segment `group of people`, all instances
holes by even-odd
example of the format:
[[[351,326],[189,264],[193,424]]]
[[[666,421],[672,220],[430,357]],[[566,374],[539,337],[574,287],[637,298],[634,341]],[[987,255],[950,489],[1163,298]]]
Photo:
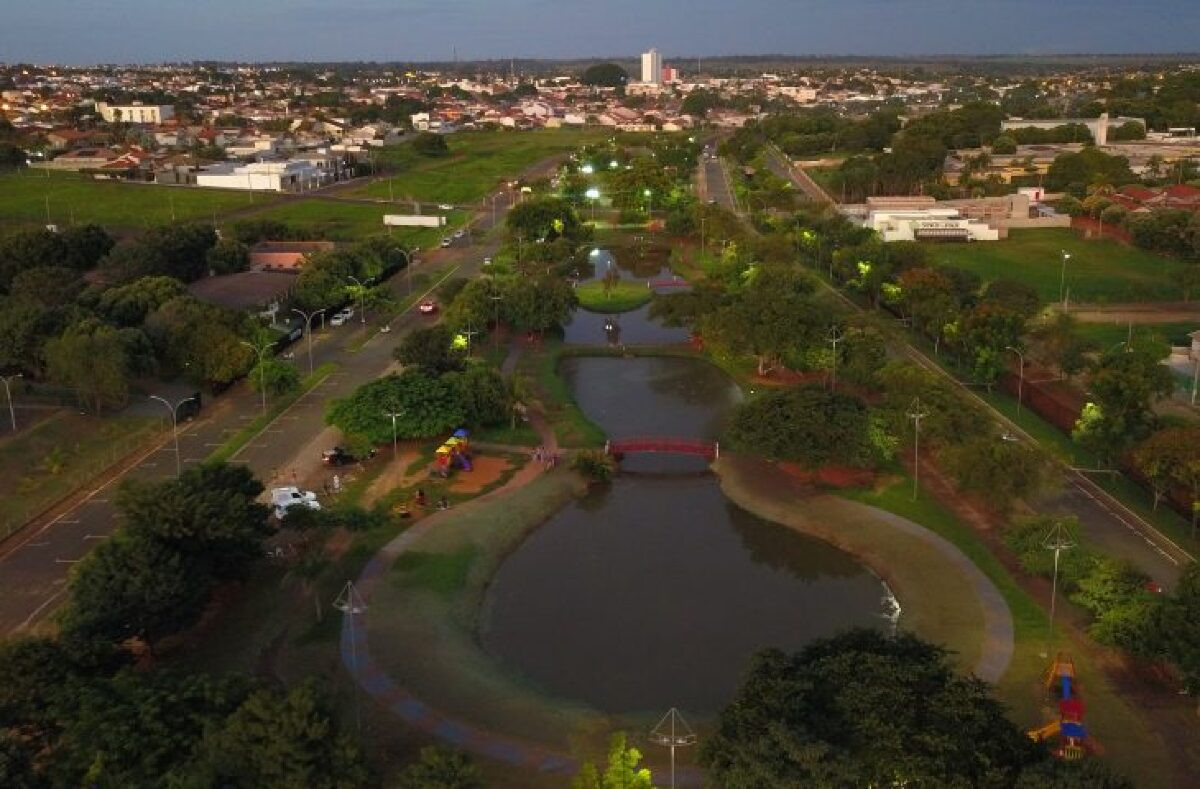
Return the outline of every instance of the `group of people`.
[[[428,502],[426,494],[423,488],[418,488],[414,498],[416,506],[422,509],[426,507]],[[436,502],[436,508],[439,510],[445,510],[449,508],[450,504],[444,493]],[[400,516],[407,519],[411,514],[407,500],[400,504]]]
[[[532,454],[534,462],[541,463],[547,471],[557,466],[560,457],[557,452],[553,452],[543,446],[540,445],[534,449]]]

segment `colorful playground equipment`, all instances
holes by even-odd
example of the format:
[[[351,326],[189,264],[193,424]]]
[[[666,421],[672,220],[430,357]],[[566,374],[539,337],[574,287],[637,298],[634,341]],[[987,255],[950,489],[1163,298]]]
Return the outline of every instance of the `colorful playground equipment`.
[[[1087,733],[1083,723],[1084,707],[1075,678],[1075,666],[1069,655],[1059,652],[1047,670],[1044,679],[1047,693],[1053,692],[1058,699],[1059,720],[1028,731],[1027,735],[1037,743],[1059,738],[1058,746],[1051,749],[1055,755],[1066,760],[1080,759],[1090,746]]]
[[[468,432],[460,428],[454,432],[452,436],[436,450],[434,459],[433,472],[443,477],[448,477],[453,469],[457,468],[465,471],[471,471],[472,465],[469,449]]]

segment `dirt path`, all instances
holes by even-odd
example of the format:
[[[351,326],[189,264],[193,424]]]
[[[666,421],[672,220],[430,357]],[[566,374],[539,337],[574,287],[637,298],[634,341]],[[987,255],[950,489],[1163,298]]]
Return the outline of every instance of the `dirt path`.
[[[1200,302],[1165,302],[1161,303],[1123,303],[1104,305],[1081,304],[1071,308],[1070,312],[1078,321],[1086,323],[1147,324],[1196,321],[1200,329]]]

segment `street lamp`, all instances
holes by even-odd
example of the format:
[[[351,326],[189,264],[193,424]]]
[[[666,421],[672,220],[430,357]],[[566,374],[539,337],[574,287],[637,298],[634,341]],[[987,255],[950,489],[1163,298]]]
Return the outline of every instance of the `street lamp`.
[[[361,325],[365,325],[365,306],[364,301],[366,286],[356,277],[348,274],[348,278],[356,284],[358,288],[359,303],[360,321]]]
[[[313,372],[312,343],[311,333],[312,329],[311,323],[313,318],[325,312],[325,308],[308,313],[295,308],[292,311],[302,317],[305,323],[305,333],[307,337],[307,348],[309,367],[309,375],[311,376]]]
[[[391,417],[393,437],[393,458],[395,461],[397,454],[397,419],[404,415],[404,410],[402,409],[397,412],[385,412],[385,416]]]
[[[1065,271],[1067,262],[1072,256],[1064,250],[1061,253],[1062,262],[1061,266],[1060,283],[1060,292],[1059,299],[1062,305],[1064,312],[1066,311],[1065,288]]]
[[[1053,642],[1053,631],[1057,592],[1057,581],[1060,555],[1062,551],[1075,547],[1076,543],[1060,519],[1054,525],[1043,541],[1043,547],[1054,552],[1054,562],[1051,603],[1049,612],[1047,646],[1047,658],[1052,654]]]
[[[265,372],[264,355],[267,349],[274,345],[276,341],[269,341],[259,345],[255,345],[247,341],[241,341],[241,344],[252,349],[257,353],[260,372],[260,387],[262,398],[262,411],[265,415],[267,406],[267,394],[265,382]]]
[[[1025,363],[1022,351],[1012,346],[1006,346],[1006,350],[1011,351],[1017,355],[1019,359],[1018,401],[1017,408],[1018,413],[1020,412],[1023,400],[1023,372]]]
[[[585,196],[591,203],[591,218],[594,223],[595,220],[595,202],[600,198],[600,193],[598,189],[593,187],[585,191]]]
[[[166,399],[160,396],[154,395],[149,396],[149,397],[162,403],[169,411],[171,415],[175,457],[176,455],[177,477],[181,472],[181,462],[180,451],[178,442],[177,419],[177,411],[180,406],[187,401],[195,399],[195,395],[184,398],[177,403],[173,405]]]
[[[648,216],[652,217],[652,197],[653,193],[651,189],[647,188],[643,190],[643,196],[647,198],[647,212]]]
[[[829,335],[829,341],[832,347],[831,387],[831,391],[836,391],[837,373],[837,363],[838,359],[837,348],[838,344],[844,339],[844,335],[836,325],[830,328]]]
[[[9,383],[14,379],[23,377],[23,373],[17,373],[12,375],[4,377],[0,377],[0,381],[3,381],[11,419],[12,429],[14,433],[17,431],[17,425],[15,417],[15,411]],[[1193,394],[1193,403],[1194,401],[1194,392]]]
[[[497,219],[496,214],[496,200],[504,197],[504,192],[499,192],[490,198],[492,214],[492,227],[496,226]]]
[[[656,725],[650,733],[650,740],[655,743],[670,748],[670,787],[675,788],[675,748],[691,746],[697,742],[697,736],[676,708],[672,707]]]
[[[914,421],[914,467],[913,490],[913,501],[917,499],[919,483],[919,447],[920,425],[922,419],[929,415],[922,407],[918,396],[914,398],[908,412],[908,417]]]

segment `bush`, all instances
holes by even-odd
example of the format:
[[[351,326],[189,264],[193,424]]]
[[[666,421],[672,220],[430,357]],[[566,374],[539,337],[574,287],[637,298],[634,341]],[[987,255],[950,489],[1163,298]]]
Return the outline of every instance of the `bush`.
[[[616,471],[617,465],[613,457],[608,453],[602,450],[582,450],[575,455],[570,466],[592,482],[601,483],[609,482]]]

